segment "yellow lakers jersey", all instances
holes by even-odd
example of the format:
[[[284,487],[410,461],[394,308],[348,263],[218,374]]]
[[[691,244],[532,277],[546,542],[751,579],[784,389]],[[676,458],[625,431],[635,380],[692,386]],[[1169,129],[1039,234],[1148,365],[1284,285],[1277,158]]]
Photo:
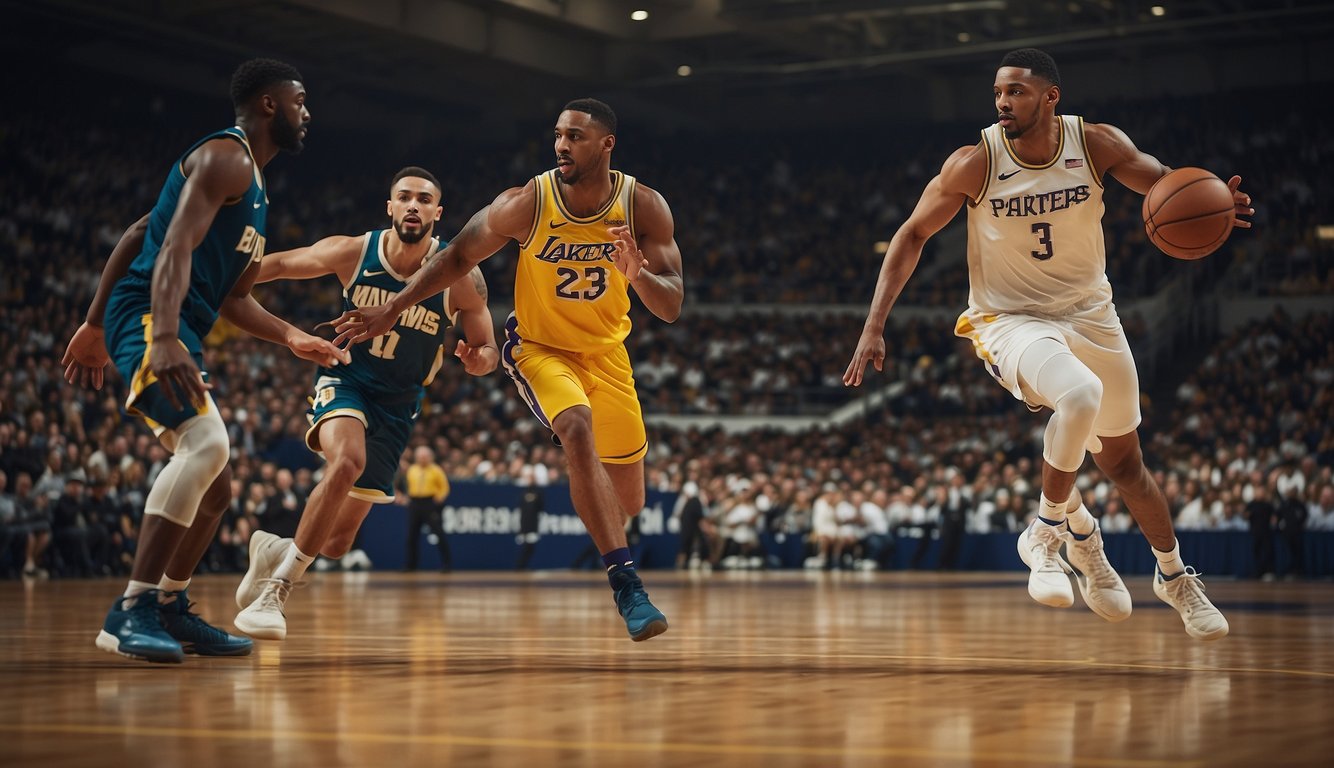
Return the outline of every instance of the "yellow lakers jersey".
[[[628,281],[612,261],[615,240],[608,232],[608,227],[629,225],[633,233],[633,201],[635,178],[613,170],[613,193],[604,209],[589,217],[576,217],[565,208],[553,170],[534,177],[538,196],[532,230],[521,246],[515,286],[515,312],[520,338],[567,351],[587,352],[622,343],[630,331]]]

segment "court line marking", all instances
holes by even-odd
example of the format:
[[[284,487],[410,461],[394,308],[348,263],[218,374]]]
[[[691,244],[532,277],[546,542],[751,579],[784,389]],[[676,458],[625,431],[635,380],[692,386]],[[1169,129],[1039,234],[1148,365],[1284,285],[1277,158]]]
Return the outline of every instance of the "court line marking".
[[[1200,666],[1180,664],[1101,661],[1091,658],[1076,659],[945,656],[885,654],[813,653],[809,654],[752,652],[736,653],[720,651],[710,653],[711,658],[800,659],[810,658],[825,660],[935,662],[939,664],[958,663],[982,663],[1016,665],[1067,666],[1155,671],[1176,671],[1273,675],[1282,675],[1323,679],[1334,679],[1334,671],[1304,670],[1300,669],[1215,666]],[[519,660],[495,650],[494,642],[469,648],[461,642],[446,640],[443,644],[444,658],[449,660],[451,652],[460,651],[464,653],[489,652],[500,658]],[[658,658],[674,655],[683,658],[696,658],[698,651],[656,649]],[[340,638],[346,640],[385,641],[389,636],[344,636]],[[558,638],[542,639],[542,646],[560,642]],[[522,638],[496,638],[513,643],[524,642]],[[569,643],[586,645],[588,641],[570,638]],[[704,641],[708,638],[686,638],[678,635],[674,639]],[[554,654],[547,648],[538,656],[548,658]],[[410,638],[405,636],[396,639],[405,642]],[[602,657],[614,662],[618,657]],[[752,638],[759,641],[771,638]]]
[[[367,744],[408,744],[609,752],[800,756],[811,757],[886,757],[996,761],[1029,765],[1040,764],[1086,766],[1139,766],[1143,768],[1196,768],[1204,764],[1199,760],[1185,760],[1052,756],[1030,753],[952,750],[904,747],[827,747],[708,743],[679,743],[659,744],[463,736],[446,734],[406,734],[371,732],[278,731],[130,726],[110,726],[87,724],[43,724],[21,725],[0,723],[0,732],[225,739],[234,741],[287,739],[322,742],[353,742]]]

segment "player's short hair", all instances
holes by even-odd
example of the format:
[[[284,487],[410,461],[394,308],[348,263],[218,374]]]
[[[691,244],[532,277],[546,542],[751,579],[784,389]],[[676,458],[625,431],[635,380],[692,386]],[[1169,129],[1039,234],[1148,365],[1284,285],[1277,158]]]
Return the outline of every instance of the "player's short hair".
[[[1044,51],[1034,48],[1024,48],[1012,51],[1006,54],[1001,61],[999,67],[1016,67],[1030,70],[1033,74],[1046,80],[1051,84],[1059,87],[1061,83],[1058,68],[1053,58]]]
[[[603,102],[592,98],[582,98],[571,101],[565,105],[562,111],[579,111],[587,114],[596,122],[602,125],[609,134],[615,134],[617,129],[617,116],[610,106]]]
[[[423,168],[415,166],[408,166],[398,171],[392,179],[390,187],[391,193],[398,182],[404,178],[412,177],[425,179],[434,185],[437,191],[438,195],[442,194],[442,186],[436,177],[430,172]]]
[[[303,81],[303,77],[293,66],[277,60],[264,58],[256,58],[242,63],[233,73],[230,86],[230,93],[235,109],[240,110],[266,88],[276,83],[291,81]]]

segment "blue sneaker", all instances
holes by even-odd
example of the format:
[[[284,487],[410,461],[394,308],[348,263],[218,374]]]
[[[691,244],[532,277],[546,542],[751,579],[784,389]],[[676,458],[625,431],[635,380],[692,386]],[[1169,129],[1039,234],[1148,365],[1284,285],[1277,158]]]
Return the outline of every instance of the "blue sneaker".
[[[192,611],[186,589],[178,592],[166,592],[167,601],[160,604],[162,624],[170,636],[178,640],[185,653],[206,656],[242,656],[251,654],[253,643],[249,638],[234,636],[209,624]]]
[[[665,615],[650,603],[641,580],[633,568],[625,568],[611,576],[616,604],[626,623],[627,630],[632,640],[638,642],[660,635],[668,629],[668,623]]]
[[[159,590],[150,590],[131,598],[119,597],[109,612],[96,641],[96,646],[102,650],[132,658],[162,663],[180,663],[183,659],[183,651],[180,643],[171,637],[164,628],[158,602]]]

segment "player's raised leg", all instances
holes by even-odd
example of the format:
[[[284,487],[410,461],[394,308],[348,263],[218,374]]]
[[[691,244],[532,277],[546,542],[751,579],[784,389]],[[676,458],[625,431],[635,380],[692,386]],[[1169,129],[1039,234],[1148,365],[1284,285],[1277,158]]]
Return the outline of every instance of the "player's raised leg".
[[[253,637],[280,640],[285,638],[287,629],[284,607],[292,588],[320,552],[337,522],[339,509],[361,475],[366,463],[366,431],[362,420],[347,413],[319,420],[312,430],[314,439],[327,458],[323,477],[312,493],[297,530],[294,541],[287,545],[282,558],[269,576],[247,573],[251,586],[259,588],[259,593],[250,604],[236,616],[236,627]]]

